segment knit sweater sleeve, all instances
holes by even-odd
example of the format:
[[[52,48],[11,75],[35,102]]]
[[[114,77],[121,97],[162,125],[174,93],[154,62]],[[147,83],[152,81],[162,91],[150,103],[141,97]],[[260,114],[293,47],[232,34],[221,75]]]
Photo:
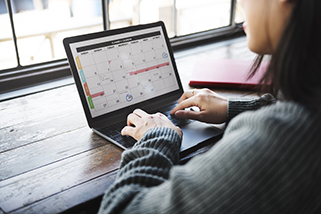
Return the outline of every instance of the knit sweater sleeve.
[[[181,138],[176,131],[169,128],[161,128],[157,127],[148,131],[140,141],[136,143],[132,149],[123,152],[120,167],[120,169],[115,182],[109,190],[105,194],[100,209],[99,213],[120,213],[123,208],[139,193],[144,191],[150,188],[161,184],[169,178],[169,172],[173,165],[179,163],[179,154],[181,142]]]
[[[244,97],[240,98],[230,98],[228,99],[228,103],[227,122],[228,122],[237,115],[243,112],[250,110],[256,110],[264,106],[266,106],[272,104],[276,102],[276,99],[270,94],[265,94],[258,98],[257,97],[253,98],[248,98]]]
[[[320,128],[321,113],[311,116],[304,109],[292,104],[281,104],[271,107],[263,108],[258,111],[243,113],[230,122],[221,141],[205,154],[197,156],[183,166],[173,166],[177,163],[180,138],[174,131],[164,128],[157,128],[149,131],[133,150],[124,152],[121,168],[117,179],[113,186],[106,192],[100,208],[100,213],[226,213],[312,213],[318,205],[321,197],[320,172],[319,167],[321,163]]]

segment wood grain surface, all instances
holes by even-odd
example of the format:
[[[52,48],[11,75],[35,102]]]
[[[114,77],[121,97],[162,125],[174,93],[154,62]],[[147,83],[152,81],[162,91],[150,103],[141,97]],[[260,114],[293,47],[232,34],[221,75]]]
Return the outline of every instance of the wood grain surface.
[[[62,212],[69,213],[89,213],[97,211],[102,196],[115,179],[123,150],[97,135],[88,127],[75,84],[6,101],[0,103],[0,213],[58,213]],[[178,68],[184,90],[190,89],[188,82],[195,63],[205,57],[216,59],[222,58],[252,60],[254,56],[246,47],[245,37],[235,40],[182,51],[175,53]],[[216,90],[220,94],[228,97],[250,95],[247,91]],[[182,157],[182,163],[186,162],[195,155],[206,152],[215,142]],[[87,210],[86,204],[94,206]]]

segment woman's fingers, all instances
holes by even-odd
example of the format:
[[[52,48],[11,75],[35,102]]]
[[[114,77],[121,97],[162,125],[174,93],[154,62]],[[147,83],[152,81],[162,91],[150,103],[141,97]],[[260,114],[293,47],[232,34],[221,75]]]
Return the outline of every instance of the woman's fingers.
[[[138,120],[142,117],[140,117],[136,114],[132,113],[128,115],[127,118],[127,126],[136,126],[136,124],[140,121]]]
[[[135,109],[133,112],[133,113],[142,118],[147,116],[150,114],[148,114],[144,111],[140,109]]]
[[[127,118],[127,126],[124,127],[121,132],[122,135],[127,135],[131,136],[137,140],[138,140],[143,136],[137,132],[141,129],[139,127],[144,123],[145,119],[148,115],[147,113],[140,109],[137,109],[132,112],[134,113],[129,114]]]
[[[182,96],[179,103],[177,105],[170,113],[173,114],[178,118],[185,119],[192,119],[204,122],[213,123],[215,124],[225,122],[227,115],[227,106],[228,102],[227,99],[208,89],[199,89],[185,92]],[[185,110],[185,109],[193,106],[198,107],[200,111],[195,111],[197,112]]]
[[[182,96],[180,98],[178,102],[179,103],[183,101],[192,97],[197,94],[197,90],[189,90],[191,91],[184,92]]]
[[[178,104],[171,112],[171,114],[175,114],[176,111],[180,110],[184,110],[186,108],[194,106],[199,106],[197,102],[197,99],[195,95],[196,95],[200,92],[199,91],[195,89],[186,92],[182,95],[178,102]]]
[[[176,112],[180,110],[184,110],[186,108],[194,106],[198,106],[198,104],[196,98],[192,97],[191,98],[184,100],[179,103],[178,104],[173,110],[172,108],[171,114],[175,114],[176,116]]]
[[[121,130],[122,135],[127,135],[131,136],[137,140],[140,140],[149,129],[157,127],[166,127],[170,128],[174,130],[181,136],[182,136],[182,132],[179,127],[176,127],[167,117],[160,113],[158,113],[151,115],[140,109],[136,109],[133,113],[129,114],[127,118],[127,126],[126,126]]]
[[[135,136],[135,128],[130,126],[125,126],[121,131],[121,133],[124,137],[124,135],[128,135],[133,137],[137,140],[134,136]]]
[[[127,118],[127,126],[131,126],[132,125],[136,126],[136,124],[143,120],[140,119],[148,117],[149,114],[148,114],[144,111],[140,109],[136,109],[132,112],[134,113],[129,114]]]
[[[201,117],[202,113],[200,112],[198,112],[190,110],[178,110],[175,114],[176,117],[180,119],[188,119],[197,120],[201,120]]]

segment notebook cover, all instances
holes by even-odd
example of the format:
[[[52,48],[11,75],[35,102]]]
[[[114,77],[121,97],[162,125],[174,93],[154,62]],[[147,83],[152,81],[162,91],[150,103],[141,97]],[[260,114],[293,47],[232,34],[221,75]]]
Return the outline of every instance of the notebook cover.
[[[246,61],[227,59],[217,60],[209,59],[205,59],[195,63],[189,84],[192,87],[199,87],[222,88],[247,89],[254,89],[258,85],[260,80],[267,68],[269,62],[262,62],[261,66],[255,75],[251,79],[247,80],[248,75],[251,67],[254,61]]]

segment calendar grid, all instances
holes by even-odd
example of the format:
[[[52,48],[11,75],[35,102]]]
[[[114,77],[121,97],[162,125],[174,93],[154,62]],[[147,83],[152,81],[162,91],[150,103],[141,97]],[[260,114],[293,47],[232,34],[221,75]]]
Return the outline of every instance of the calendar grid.
[[[79,73],[92,115],[98,115],[124,107],[155,96],[163,94],[174,89],[178,88],[168,51],[163,37],[160,31],[156,31],[138,36],[128,37],[122,39],[95,44],[77,48],[78,55],[75,58]]]

